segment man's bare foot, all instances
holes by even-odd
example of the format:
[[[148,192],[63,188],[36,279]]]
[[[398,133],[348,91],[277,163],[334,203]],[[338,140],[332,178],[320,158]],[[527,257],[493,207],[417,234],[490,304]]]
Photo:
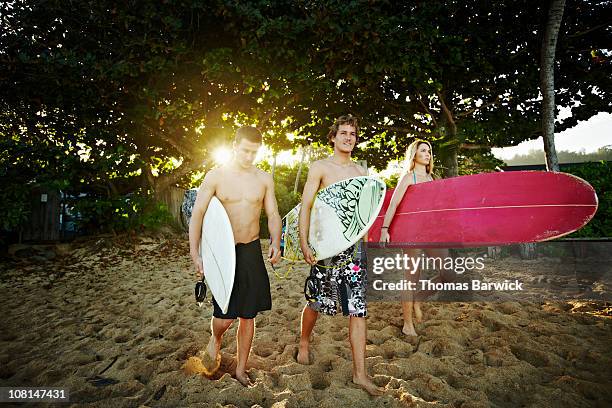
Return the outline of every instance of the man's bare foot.
[[[402,333],[407,336],[417,336],[417,334],[412,323],[404,323],[403,330],[402,328]]]
[[[353,383],[360,387],[373,396],[379,396],[384,394],[384,389],[379,387],[371,381],[370,377],[365,376],[364,378],[359,378],[353,377]]]
[[[299,364],[308,365],[310,364],[309,351],[309,344],[300,342],[300,344],[298,350],[297,358],[296,359]]]
[[[205,369],[205,374],[210,375],[214,374],[218,369],[221,363],[220,344],[218,344],[214,336],[211,336],[205,352],[201,353],[202,357],[202,362]]]
[[[239,372],[237,371],[235,376],[236,378],[243,386],[248,387],[254,386],[253,385],[253,384],[248,376],[245,372]]]
[[[422,322],[423,314],[421,309],[420,304],[415,302],[413,307],[414,313],[414,319],[417,323],[421,323]]]

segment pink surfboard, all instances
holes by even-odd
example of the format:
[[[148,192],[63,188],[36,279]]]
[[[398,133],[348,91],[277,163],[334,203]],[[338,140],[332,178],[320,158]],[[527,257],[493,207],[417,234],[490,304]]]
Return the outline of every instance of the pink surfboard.
[[[598,201],[595,191],[586,181],[566,173],[539,171],[517,171],[479,174],[425,182],[409,186],[390,226],[391,243],[400,243],[418,247],[471,247],[501,245],[544,241],[560,237],[580,229],[592,219],[597,209]],[[394,190],[388,190],[380,214],[368,233],[368,242],[378,242],[383,218]]]

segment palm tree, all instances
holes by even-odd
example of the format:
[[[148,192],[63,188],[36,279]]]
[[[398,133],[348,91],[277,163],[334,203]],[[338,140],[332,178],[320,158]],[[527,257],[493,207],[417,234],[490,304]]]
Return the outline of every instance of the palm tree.
[[[564,11],[565,0],[551,0],[550,5],[548,19],[542,43],[540,69],[540,83],[543,100],[542,111],[542,126],[544,146],[547,168],[550,171],[559,171],[559,165],[554,142],[555,99],[554,92],[554,71],[555,53],[559,30]]]

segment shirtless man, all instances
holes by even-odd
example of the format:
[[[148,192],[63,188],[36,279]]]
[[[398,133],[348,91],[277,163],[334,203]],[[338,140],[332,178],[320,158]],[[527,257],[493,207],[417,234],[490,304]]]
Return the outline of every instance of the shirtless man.
[[[311,265],[310,280],[317,289],[314,299],[310,299],[302,311],[301,336],[297,358],[300,364],[310,364],[309,351],[310,337],[317,319],[319,312],[335,316],[340,301],[343,314],[349,316],[349,339],[352,351],[353,363],[353,376],[352,381],[372,395],[381,395],[384,391],[376,386],[366,373],[365,362],[366,337],[367,333],[365,318],[367,312],[365,294],[367,277],[365,255],[363,243],[358,243],[332,258],[317,261],[308,243],[310,213],[316,193],[321,189],[342,180],[354,177],[367,175],[366,170],[351,161],[351,153],[357,142],[358,123],[356,118],[350,115],[338,117],[327,136],[334,149],[334,156],[312,163],[303,192],[301,210],[299,218],[300,245],[306,262]],[[359,276],[355,282],[347,276],[355,270],[347,267],[350,262],[360,266]]]
[[[239,319],[237,334],[237,356],[236,379],[245,386],[250,386],[251,382],[245,371],[254,333],[254,319],[258,312],[271,309],[271,297],[269,280],[262,256],[259,235],[259,224],[260,214],[263,206],[267,215],[271,241],[268,257],[272,264],[278,263],[281,255],[280,249],[281,221],[274,192],[274,184],[271,175],[255,167],[253,162],[262,143],[262,136],[255,127],[243,127],[237,130],[233,146],[234,157],[232,161],[207,173],[197,195],[189,227],[190,253],[200,280],[204,273],[201,255],[199,251],[203,218],[212,197],[216,196],[222,203],[230,219],[236,246],[236,268],[234,284],[227,313],[223,314],[221,309],[213,297],[214,310],[211,325],[212,334],[202,361],[210,374],[214,373],[220,365],[220,349],[223,335],[235,319]]]

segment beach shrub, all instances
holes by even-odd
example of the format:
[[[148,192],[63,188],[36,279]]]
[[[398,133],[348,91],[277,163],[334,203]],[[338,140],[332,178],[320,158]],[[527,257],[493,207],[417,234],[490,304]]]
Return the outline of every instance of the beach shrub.
[[[297,193],[293,192],[298,171],[298,165],[289,166],[285,165],[277,165],[274,173],[275,195],[277,200],[278,210],[282,219],[292,208],[301,202],[301,196],[307,176],[308,170],[308,163],[304,163],[298,182]],[[267,223],[267,216],[263,210],[260,217],[260,238],[269,238],[269,233]],[[264,161],[257,165],[263,170],[271,173],[271,165]]]
[[[588,182],[595,190],[599,201],[597,212],[592,220],[585,226],[581,229],[567,236],[571,238],[580,237],[589,237],[593,238],[612,237],[612,163],[608,161],[600,161],[598,162],[592,162],[568,165],[564,166],[563,171],[581,178]]]
[[[165,225],[172,224],[173,218],[166,204],[155,202],[151,196],[130,194],[125,196],[109,198],[90,196],[72,199],[72,212],[77,215],[75,221],[77,228],[89,234],[100,232],[121,232],[131,230],[151,229],[156,230]]]
[[[293,194],[293,186],[290,188],[283,184],[277,183],[275,180],[275,193],[277,201],[279,213],[282,218],[301,201],[301,192]],[[269,233],[267,223],[267,216],[263,210],[260,219],[260,238],[269,238]]]
[[[148,229],[157,230],[166,225],[173,224],[175,221],[166,204],[159,202],[155,202],[145,207],[143,211],[139,214],[138,219],[141,226]]]
[[[31,210],[30,201],[30,195],[31,186],[22,184],[9,183],[3,184],[0,188],[0,201],[2,204],[0,211],[0,229],[6,231],[11,231],[15,230],[27,220]]]

